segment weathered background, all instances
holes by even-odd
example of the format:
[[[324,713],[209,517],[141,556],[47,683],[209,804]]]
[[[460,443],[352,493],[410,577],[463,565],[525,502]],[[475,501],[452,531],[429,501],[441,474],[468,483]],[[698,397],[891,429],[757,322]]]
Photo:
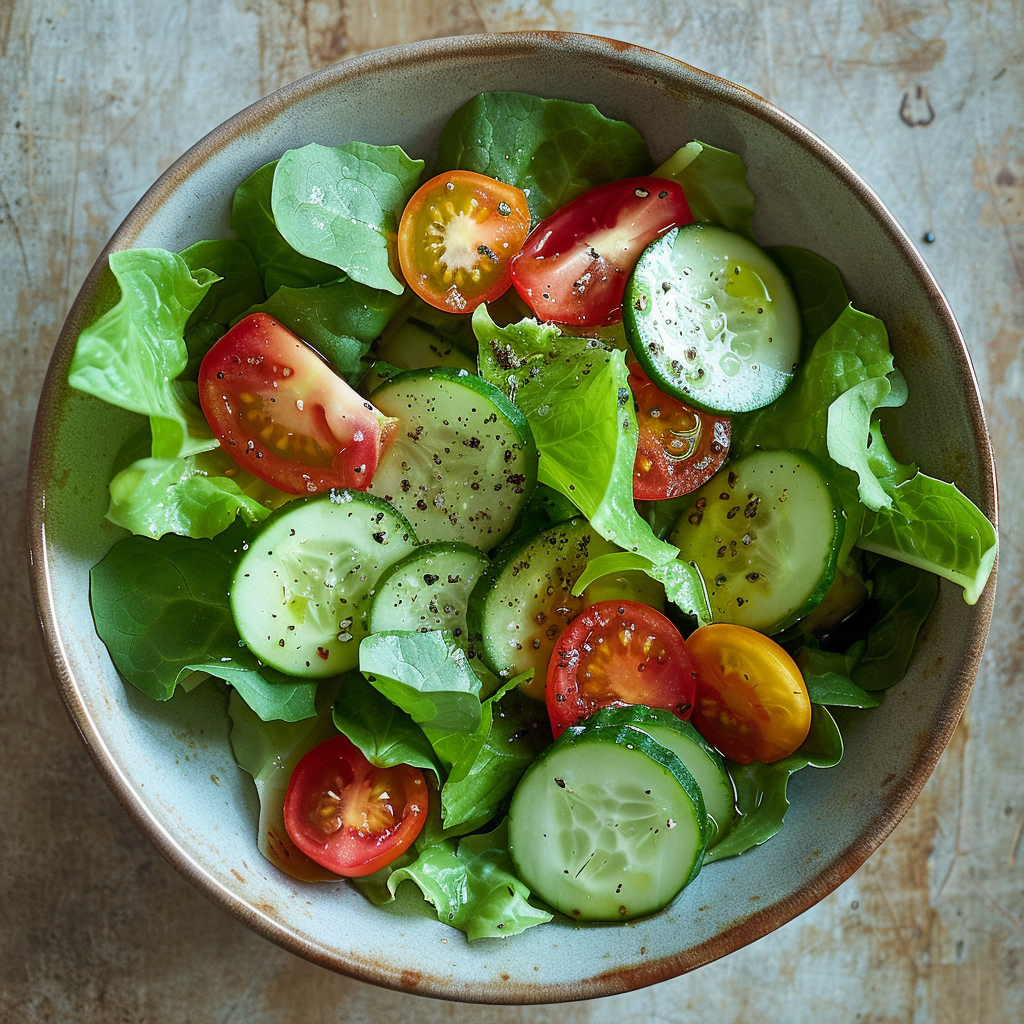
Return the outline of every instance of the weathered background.
[[[0,262],[5,298],[0,345],[3,430],[0,452],[3,628],[0,634],[0,822],[0,1022],[243,1022],[498,1021],[834,1021],[990,1024],[1024,1021],[1024,714],[1020,518],[1024,301],[1024,5],[1017,0],[585,0],[202,0],[0,0]],[[450,1005],[372,988],[314,967],[256,936],[197,893],[163,861],[107,792],[60,704],[43,656],[26,575],[22,521],[29,440],[37,396],[59,326],[100,246],[150,183],[187,147],[230,115],[280,85],[367,49],[434,36],[532,28],[575,30],[616,37],[663,51],[764,94],[827,140],[861,172],[920,245],[967,335],[985,400],[1000,473],[1003,524],[999,594],[992,635],[968,711],[933,777],[903,824],[854,877],[810,912],[753,945],[686,977],[636,993],[561,1007],[505,1008]]]

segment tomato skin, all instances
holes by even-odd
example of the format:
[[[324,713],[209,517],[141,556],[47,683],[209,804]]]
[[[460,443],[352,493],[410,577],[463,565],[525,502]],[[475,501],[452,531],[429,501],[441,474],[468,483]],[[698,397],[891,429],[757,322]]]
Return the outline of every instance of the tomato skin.
[[[791,755],[807,737],[811,721],[811,705],[804,680],[794,660],[776,643],[753,629],[738,625],[721,623],[703,626],[689,636],[687,645],[696,662],[698,675],[692,723],[705,739],[732,760],[744,764],[760,761],[770,763]]]
[[[660,391],[648,378],[638,363],[629,363],[629,383],[637,408],[639,435],[633,478],[634,497],[638,500],[662,500],[677,497],[697,490],[721,468],[727,456],[731,438],[731,421],[727,418],[696,409]]]
[[[284,820],[287,833],[298,848],[319,865],[344,877],[362,877],[390,863],[415,841],[426,820],[429,793],[422,771],[406,764],[384,769],[374,767],[348,738],[340,734],[317,745],[300,760],[292,772],[284,803]]]
[[[530,222],[526,196],[520,189],[476,172],[455,169],[433,177],[416,191],[403,211],[398,234],[398,254],[402,272],[409,286],[425,301],[448,312],[469,313],[482,303],[492,301],[508,290],[511,282],[511,260],[519,251],[528,234]]]
[[[681,185],[666,179],[644,177],[621,180],[594,188],[551,214],[535,228],[512,263],[512,283],[522,298],[541,320],[596,327],[614,324],[622,319],[622,303],[626,280],[646,246],[672,228],[694,220]]]
[[[669,710],[685,721],[691,716],[697,668],[678,629],[661,612],[638,602],[612,600],[590,605],[572,620],[557,641],[548,664],[545,697],[554,737],[605,706],[641,705]]]
[[[205,416],[225,451],[242,467],[266,482],[290,494],[309,494],[333,488],[365,490],[370,484],[381,454],[392,436],[397,422],[382,415],[343,380],[312,348],[271,316],[257,312],[240,321],[215,343],[203,360],[199,374],[199,400]]]

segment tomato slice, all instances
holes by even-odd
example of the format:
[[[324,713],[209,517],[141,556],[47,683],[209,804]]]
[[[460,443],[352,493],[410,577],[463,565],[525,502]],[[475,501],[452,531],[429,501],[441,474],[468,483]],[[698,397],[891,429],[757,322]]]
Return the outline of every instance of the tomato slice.
[[[394,433],[397,421],[385,417],[346,383],[312,348],[271,316],[257,312],[240,321],[215,344],[204,358],[199,371],[199,397],[203,412],[225,451],[241,466],[265,482],[291,494],[313,493],[333,488],[365,490],[370,484],[381,454]]]
[[[535,228],[512,263],[512,282],[519,294],[540,319],[566,324],[602,326],[621,321],[625,282],[645,247],[673,227],[691,222],[693,218],[681,185],[666,179],[648,177],[619,180],[590,190],[549,216]]]
[[[696,697],[691,722],[704,738],[729,758],[743,764],[759,761],[770,763],[791,755],[807,738],[811,720],[811,705],[804,680],[796,664],[784,649],[767,637],[748,627],[721,623],[698,628],[687,640],[687,645],[697,665]]]
[[[390,863],[414,842],[426,820],[428,792],[422,771],[407,764],[377,769],[348,738],[340,734],[317,745],[298,762],[291,775],[284,803],[284,822],[287,833],[298,848],[318,865],[345,877],[362,877]]]
[[[466,313],[500,296],[511,284],[511,262],[529,233],[529,213],[525,194],[518,188],[472,171],[454,170],[436,176],[420,187],[407,204],[400,222],[398,238],[399,261],[408,285],[427,303],[449,312]]]
[[[722,466],[728,453],[731,436],[730,419],[696,409],[660,391],[647,377],[638,363],[630,363],[628,380],[637,408],[639,435],[633,478],[634,497],[639,500],[662,500],[690,493],[710,479]]]
[[[681,634],[666,616],[645,604],[627,601],[605,601],[590,606],[574,618],[557,641],[548,664],[545,697],[554,736],[606,706],[641,705],[670,710],[681,719],[689,719],[693,704],[696,668]]]

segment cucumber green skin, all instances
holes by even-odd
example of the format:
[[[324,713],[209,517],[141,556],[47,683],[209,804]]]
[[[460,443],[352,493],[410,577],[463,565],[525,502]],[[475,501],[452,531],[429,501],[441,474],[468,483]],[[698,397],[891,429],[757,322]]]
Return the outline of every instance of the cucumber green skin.
[[[789,282],[768,255],[748,238],[712,225],[693,224],[667,232],[645,249],[626,282],[623,307],[623,322],[629,344],[648,377],[660,390],[705,411],[726,415],[756,410],[773,402],[788,386],[800,354],[800,313]],[[732,274],[722,272],[726,264],[738,269],[753,268],[759,284],[768,288],[769,299],[732,295],[726,286]],[[734,369],[728,374],[721,366],[726,360]]]
[[[805,451],[760,450],[725,465],[719,473],[691,495],[669,540],[680,548],[680,559],[696,563],[707,586],[713,621],[744,625],[771,636],[782,631],[817,607],[833,583],[845,529],[845,520],[839,499],[819,461]],[[799,469],[814,474],[827,498],[816,523],[797,523],[796,501],[784,506],[777,500],[765,509],[758,506],[757,514],[780,514],[792,537],[769,547],[769,555],[778,571],[754,560],[757,549],[753,544],[745,555],[739,537],[753,520],[746,517],[750,489],[743,485],[751,466],[758,473],[774,461],[787,470]],[[782,593],[786,569],[797,585],[783,599],[769,592],[772,587]],[[815,560],[798,572],[793,571],[792,559],[794,550],[803,558],[813,555]],[[716,558],[718,552],[730,553],[735,546],[742,553],[733,570],[729,558]],[[753,571],[761,576],[757,583],[735,583],[738,577]],[[726,506],[740,510],[730,517],[723,516],[719,510]],[[739,489],[733,490],[728,481],[736,474]],[[735,603],[737,596],[744,598],[741,606]]]
[[[708,816],[715,832],[708,844],[709,849],[723,837],[736,820],[735,788],[721,753],[707,742],[690,722],[681,720],[669,711],[639,705],[601,709],[588,723],[593,728],[637,729],[673,751],[687,767],[701,791]]]
[[[537,482],[537,449],[526,417],[500,390],[479,377],[462,370],[439,368],[404,371],[382,382],[373,392],[373,403],[383,414],[399,420],[398,434],[384,452],[368,491],[384,499],[405,515],[422,541],[464,541],[486,552],[504,541]],[[462,399],[471,412],[464,418],[460,411]],[[419,399],[427,403],[423,409],[413,410]]]
[[[367,618],[374,585],[386,568],[410,553],[418,543],[412,527],[401,514],[381,500],[361,492],[333,491],[313,497],[291,501],[269,516],[254,535],[235,570],[228,598],[237,631],[248,648],[264,663],[287,674],[307,678],[325,678],[357,667],[359,642],[368,632]],[[327,565],[335,584],[326,588],[318,579]],[[310,598],[285,599],[291,585],[293,594],[308,586]],[[309,608],[313,614],[297,620],[295,610]]]
[[[609,727],[568,730],[530,767],[518,785],[509,810],[509,851],[518,875],[538,897],[575,920],[623,921],[653,914],[668,905],[697,876],[713,829],[707,818],[699,788],[677,755],[638,729]]]

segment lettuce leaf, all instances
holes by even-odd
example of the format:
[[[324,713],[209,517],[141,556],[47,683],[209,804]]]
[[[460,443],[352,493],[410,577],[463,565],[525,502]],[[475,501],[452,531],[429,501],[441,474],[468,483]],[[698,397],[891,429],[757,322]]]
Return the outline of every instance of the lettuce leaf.
[[[156,700],[168,700],[179,686],[195,673],[218,677],[234,687],[261,719],[297,721],[313,715],[316,683],[288,677],[260,663],[240,641],[228,603],[228,592],[238,556],[247,534],[239,526],[212,540],[198,540],[170,535],[159,541],[134,536],[120,540],[90,573],[90,597],[97,630],[119,672],[128,681]]]
[[[390,270],[395,258],[392,250],[400,216],[417,185],[425,163],[410,159],[399,146],[381,147],[353,141],[342,147],[326,147],[315,143],[284,153],[274,172],[271,202],[273,220],[285,241],[299,253],[345,271],[352,279],[368,286],[401,295],[405,287]]]
[[[178,380],[189,358],[183,335],[188,320],[218,277],[202,268],[194,278],[182,257],[161,249],[133,249],[112,253],[108,263],[122,291],[118,303],[79,335],[69,372],[69,384],[118,407],[151,417],[153,458],[173,458],[212,449],[218,445],[199,407],[195,386]]]
[[[488,92],[475,96],[452,116],[441,132],[434,174],[453,169],[471,170],[513,185],[525,192],[533,225],[595,186],[620,179],[647,174],[653,164],[645,141],[630,124],[605,117],[592,105],[513,92]]]
[[[745,164],[739,155],[695,140],[686,144],[653,172],[653,176],[674,180],[683,187],[688,203],[696,221],[717,224],[753,239],[754,197],[747,182]]]

